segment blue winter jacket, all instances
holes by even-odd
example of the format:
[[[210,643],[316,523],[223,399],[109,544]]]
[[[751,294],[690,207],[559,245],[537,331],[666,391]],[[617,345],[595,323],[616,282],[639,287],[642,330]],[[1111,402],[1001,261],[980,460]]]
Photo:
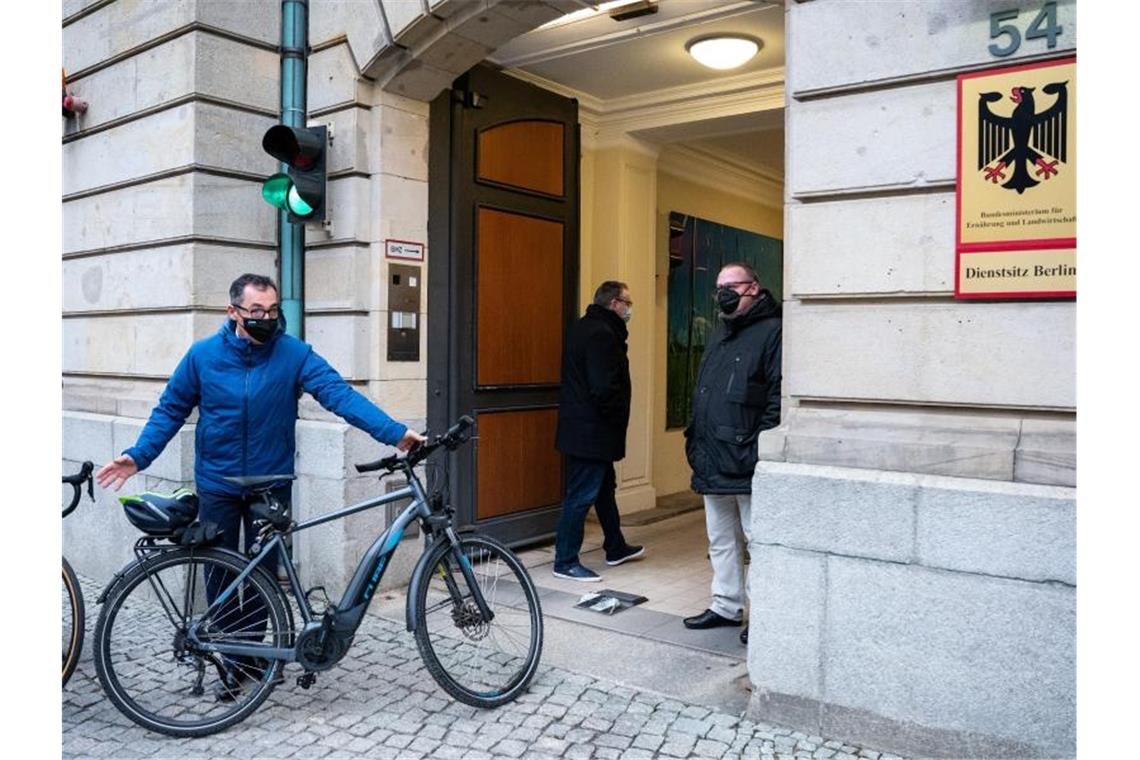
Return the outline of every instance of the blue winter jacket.
[[[295,426],[301,392],[308,392],[324,407],[385,444],[396,444],[408,428],[393,420],[354,389],[307,343],[280,332],[260,346],[236,335],[234,320],[227,319],[216,334],[193,344],[175,370],[134,446],[125,450],[142,471],[149,466],[184,423],[196,405],[199,411],[195,440],[195,480],[199,491],[237,495],[242,489],[223,479],[227,476],[294,474]]]

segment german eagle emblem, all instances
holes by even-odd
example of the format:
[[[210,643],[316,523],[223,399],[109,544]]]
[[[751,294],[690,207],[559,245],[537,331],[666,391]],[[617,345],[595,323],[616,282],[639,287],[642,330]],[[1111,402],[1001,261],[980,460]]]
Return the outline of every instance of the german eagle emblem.
[[[1068,81],[1048,84],[1041,88],[1043,93],[1056,96],[1051,106],[1037,113],[1033,87],[1014,86],[1009,97],[1016,104],[1010,116],[1001,116],[990,110],[990,104],[1002,100],[1000,92],[981,93],[979,97],[978,136],[978,172],[985,171],[984,179],[995,183],[1005,180],[1001,187],[1021,193],[1039,184],[1037,177],[1046,180],[1058,173],[1058,163],[1066,164]],[[1012,175],[1006,180],[1006,169],[1012,169]]]

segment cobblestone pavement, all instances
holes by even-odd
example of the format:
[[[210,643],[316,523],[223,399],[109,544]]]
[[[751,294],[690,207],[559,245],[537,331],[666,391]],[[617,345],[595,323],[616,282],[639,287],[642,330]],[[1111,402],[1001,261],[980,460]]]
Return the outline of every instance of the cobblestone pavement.
[[[80,665],[63,693],[63,758],[154,758],[370,758],[488,760],[493,758],[635,760],[655,758],[805,758],[836,760],[900,760],[896,756],[751,721],[653,693],[548,666],[541,667],[528,692],[513,703],[493,710],[479,710],[451,700],[434,682],[423,667],[411,635],[397,623],[370,615],[362,626],[347,657],[336,668],[318,675],[317,683],[307,692],[295,684],[300,668],[287,666],[286,680],[248,720],[221,733],[199,739],[176,739],[148,732],[128,720],[106,699],[96,676],[91,654],[94,619],[88,621],[88,635]],[[89,610],[97,614],[94,587],[85,584]]]

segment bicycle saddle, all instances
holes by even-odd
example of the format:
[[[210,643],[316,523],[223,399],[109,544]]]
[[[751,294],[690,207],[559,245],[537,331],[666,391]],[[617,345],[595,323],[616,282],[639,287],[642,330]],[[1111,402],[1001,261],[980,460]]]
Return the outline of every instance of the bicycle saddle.
[[[296,479],[296,475],[292,474],[276,474],[272,475],[238,476],[228,476],[224,479],[244,488],[256,489],[260,486],[269,486],[282,481],[291,481]]]

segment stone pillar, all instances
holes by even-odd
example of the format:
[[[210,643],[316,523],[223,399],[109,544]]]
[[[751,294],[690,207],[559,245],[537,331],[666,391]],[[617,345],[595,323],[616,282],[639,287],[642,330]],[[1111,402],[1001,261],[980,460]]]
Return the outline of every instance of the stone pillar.
[[[137,3],[66,3],[63,22],[64,62],[71,90],[90,104],[87,112],[63,124],[63,471],[74,471],[85,458],[102,465],[134,441],[173,369],[190,343],[215,331],[222,321],[230,281],[244,271],[273,271],[275,255],[274,213],[260,198],[258,186],[273,164],[259,146],[259,136],[276,120],[278,64],[276,52],[279,2],[258,0],[244,3],[160,3],[140,14]],[[137,532],[127,523],[112,493],[97,490],[98,506],[87,505],[64,521],[64,548],[77,571],[102,582],[127,561]],[[194,417],[150,468],[127,485],[126,490],[169,489],[192,482]]]
[[[956,77],[959,72],[1066,54],[1075,50],[1075,3],[1058,3],[1058,48],[1026,40],[1013,61],[988,55],[990,3],[940,0],[918,4],[853,4],[819,0],[787,5],[787,143],[783,418],[781,427],[762,435],[753,492],[750,666],[753,715],[908,753],[941,756],[1072,755],[1075,745],[1074,603],[1075,365],[1074,303],[1059,302],[983,303],[953,301]]]
[[[307,234],[306,340],[364,394],[395,418],[421,431],[426,426],[426,281],[429,252],[423,262],[398,262],[419,266],[424,287],[420,307],[420,361],[391,363],[387,358],[389,260],[385,256],[386,239],[427,243],[427,186],[428,104],[394,95],[361,78],[356,67],[361,50],[354,48],[362,26],[370,23],[376,8],[360,4],[343,8],[316,6],[311,30],[310,89],[310,123],[332,124],[334,139],[329,155],[331,226]],[[379,495],[401,482],[395,476],[379,484],[375,475],[359,476],[352,465],[394,453],[305,397],[298,428],[298,518],[311,518]],[[363,554],[389,523],[387,506],[321,526],[298,536],[296,545],[303,583],[324,585],[335,600],[344,589]],[[418,553],[418,544],[400,549],[385,575],[384,588],[405,583]]]

